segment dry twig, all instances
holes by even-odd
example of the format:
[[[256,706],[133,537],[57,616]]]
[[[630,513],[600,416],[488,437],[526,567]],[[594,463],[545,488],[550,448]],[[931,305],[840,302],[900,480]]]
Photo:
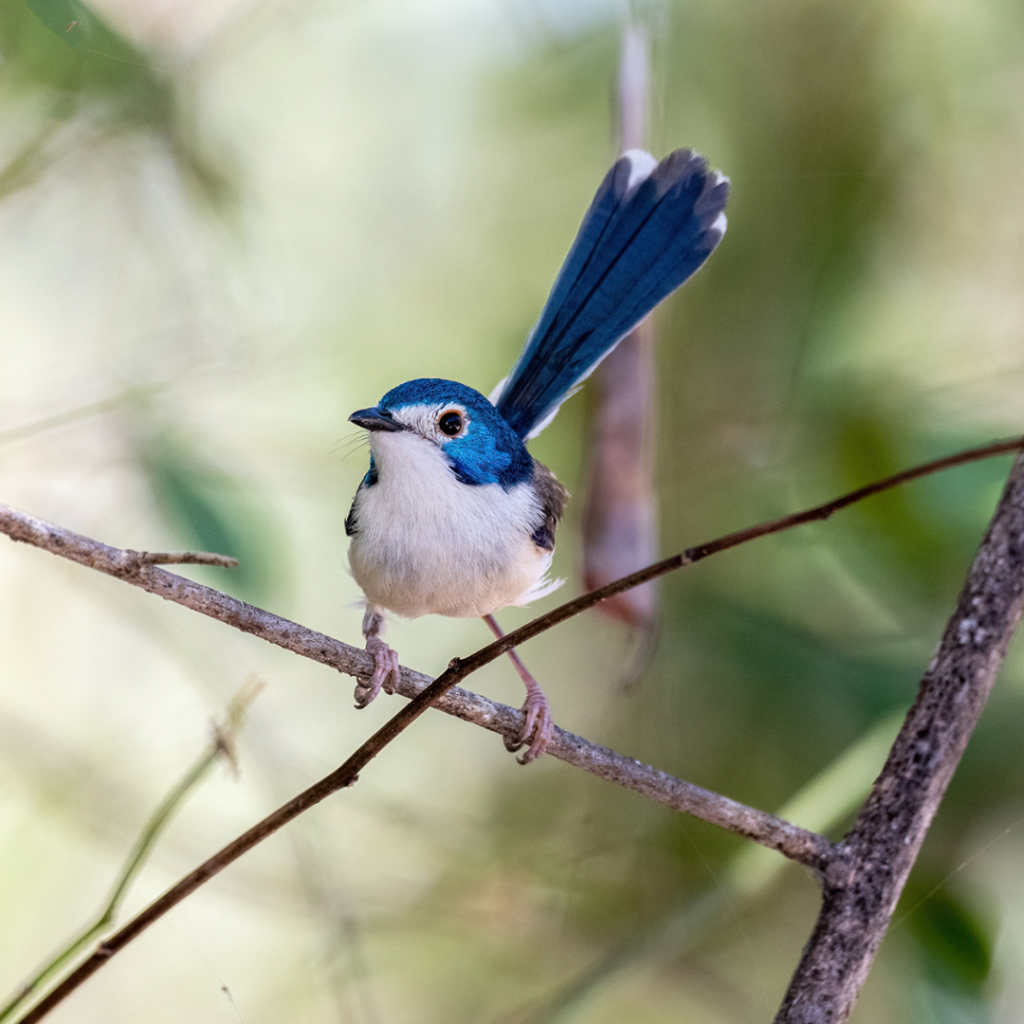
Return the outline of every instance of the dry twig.
[[[113,548],[0,503],[0,532],[130,583],[173,602],[195,610],[365,682],[373,670],[372,657],[362,650],[155,566],[145,553]],[[819,866],[827,840],[761,812],[674,777],[558,728],[547,753],[568,763],[755,840],[810,866]],[[462,659],[457,659],[438,681],[446,683],[432,698],[443,711],[503,735],[517,736],[521,728],[522,712],[455,686],[456,682],[498,657],[521,640],[552,626],[596,603],[600,590],[566,605]],[[416,699],[434,682],[427,676],[403,667],[397,693]]]

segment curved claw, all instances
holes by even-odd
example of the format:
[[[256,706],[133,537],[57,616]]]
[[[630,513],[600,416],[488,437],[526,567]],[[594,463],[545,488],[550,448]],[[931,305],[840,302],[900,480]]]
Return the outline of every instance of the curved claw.
[[[377,636],[368,636],[366,640],[366,650],[374,657],[375,665],[373,673],[367,683],[360,682],[355,689],[355,703],[357,708],[363,708],[373,701],[382,689],[389,694],[394,693],[394,685],[398,683],[400,678],[400,670],[397,652]]]
[[[554,734],[554,724],[548,700],[543,691],[539,688],[529,691],[523,706],[524,722],[519,735],[516,739],[505,737],[505,747],[511,752],[515,752],[526,746],[526,751],[516,760],[523,765],[528,764],[545,752]]]

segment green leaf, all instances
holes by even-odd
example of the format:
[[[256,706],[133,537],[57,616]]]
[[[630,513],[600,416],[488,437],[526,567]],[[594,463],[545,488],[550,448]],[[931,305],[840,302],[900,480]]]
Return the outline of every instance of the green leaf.
[[[984,921],[977,911],[944,887],[924,891],[919,880],[905,892],[904,902],[912,908],[905,920],[905,925],[913,935],[924,957],[925,974],[933,985],[965,995],[978,995],[990,972],[993,942],[989,922]]]

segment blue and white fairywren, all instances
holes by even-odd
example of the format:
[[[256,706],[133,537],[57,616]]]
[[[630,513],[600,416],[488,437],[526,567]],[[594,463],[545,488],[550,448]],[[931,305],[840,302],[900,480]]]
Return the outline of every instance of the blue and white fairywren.
[[[410,380],[388,391],[376,406],[354,412],[349,419],[369,432],[370,466],[356,493],[346,523],[351,571],[367,599],[362,631],[376,667],[367,685],[356,688],[357,705],[364,706],[399,677],[398,655],[382,640],[385,611],[408,619],[426,614],[484,618],[497,637],[502,635],[492,613],[509,605],[524,605],[555,590],[563,581],[549,578],[556,528],[569,495],[551,472],[529,454],[525,444],[549,423],[562,403],[627,333],[700,268],[725,234],[729,181],[692,150],[680,149],[659,162],[642,150],[627,151],[612,167],[598,189],[537,322],[511,372],[488,397],[460,382],[431,378]],[[548,699],[513,651],[509,652],[527,688],[522,732],[509,749],[527,748],[520,760],[525,764],[544,752],[554,730]]]

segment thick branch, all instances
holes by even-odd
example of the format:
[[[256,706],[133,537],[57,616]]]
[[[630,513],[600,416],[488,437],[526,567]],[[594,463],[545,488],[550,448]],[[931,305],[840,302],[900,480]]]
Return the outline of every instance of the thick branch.
[[[825,873],[823,910],[776,1019],[776,1024],[839,1024],[849,1016],[932,820],[983,709],[1024,608],[1024,456],[1018,458],[940,645],[921,683],[919,693],[855,827],[839,846],[840,856]]]

